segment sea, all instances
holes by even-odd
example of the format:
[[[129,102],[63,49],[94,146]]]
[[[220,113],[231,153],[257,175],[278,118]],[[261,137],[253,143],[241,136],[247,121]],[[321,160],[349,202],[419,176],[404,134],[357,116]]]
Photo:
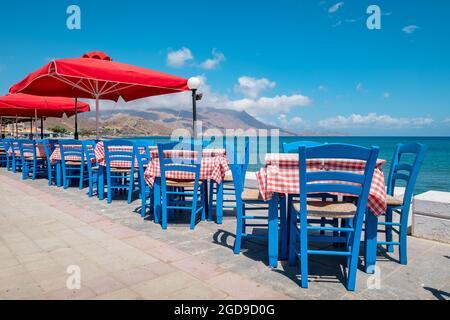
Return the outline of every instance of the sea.
[[[333,136],[315,137],[295,136],[280,137],[278,153],[281,149],[282,144],[301,140],[316,141],[322,143],[344,143],[364,146],[368,147],[373,146],[378,146],[380,150],[379,158],[385,159],[387,162],[383,167],[386,180],[388,178],[389,168],[395,148],[398,143],[411,143],[416,142],[424,144],[428,146],[428,151],[425,159],[422,165],[414,193],[417,194],[425,192],[429,190],[444,191],[450,192],[450,137],[379,137]],[[249,170],[256,171],[264,165],[264,156],[263,151],[256,157],[259,161],[249,167]],[[138,139],[150,139],[159,142],[167,141],[169,137],[141,137]]]

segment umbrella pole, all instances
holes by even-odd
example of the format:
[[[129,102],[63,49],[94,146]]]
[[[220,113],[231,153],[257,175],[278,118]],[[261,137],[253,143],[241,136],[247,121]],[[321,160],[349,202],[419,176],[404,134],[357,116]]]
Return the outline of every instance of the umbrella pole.
[[[44,127],[43,122],[44,124],[43,119],[43,117],[41,117],[40,121],[41,119],[41,139],[44,139]]]
[[[78,119],[77,108],[78,98],[75,98],[75,126],[74,139],[77,140],[79,139],[78,132]]]
[[[197,117],[196,102],[197,98],[196,89],[193,89],[192,91],[192,95],[193,113],[193,140],[195,140],[197,136],[196,127]]]
[[[33,118],[30,118],[30,139],[33,139]]]
[[[96,139],[99,140],[99,97],[97,94],[96,99]]]

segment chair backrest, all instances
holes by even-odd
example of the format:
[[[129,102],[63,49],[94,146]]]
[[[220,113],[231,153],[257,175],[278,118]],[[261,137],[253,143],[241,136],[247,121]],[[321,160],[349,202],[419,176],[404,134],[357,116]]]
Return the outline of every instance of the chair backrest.
[[[283,143],[282,147],[283,151],[283,153],[297,153],[300,146],[301,147],[314,147],[322,145],[321,143],[312,141],[294,141],[296,142],[287,143]]]
[[[195,177],[194,179],[197,186],[200,175],[200,171],[202,156],[202,145],[194,143],[172,142],[170,143],[158,144],[158,154],[160,166],[162,185],[165,186],[166,182],[166,172],[179,171],[194,173]],[[175,154],[171,157],[165,157],[165,152],[170,150],[174,151]]]
[[[143,170],[145,166],[147,166],[151,159],[150,147],[155,146],[154,141],[150,140],[138,140],[134,141],[134,150],[135,156],[138,162],[139,170]]]
[[[426,155],[427,150],[427,146],[419,143],[412,143],[410,144],[398,144],[394,153],[390,169],[387,188],[387,194],[394,195],[394,193],[397,182],[402,181],[406,182],[406,187],[403,199],[403,205],[409,208],[409,207],[421,165]]]
[[[10,143],[11,150],[12,152],[12,156],[13,158],[17,157],[19,158],[21,157],[20,150],[20,140],[11,140]]]
[[[242,144],[239,139],[235,137],[231,143],[227,140],[226,150],[230,168],[232,174],[236,192],[236,199],[240,198],[240,196],[244,189],[245,185],[245,179],[250,157],[250,139],[246,137]]]
[[[59,140],[58,142],[60,150],[62,164],[65,165],[65,162],[70,160],[68,159],[78,159],[78,161],[84,161],[83,145],[81,141],[79,140],[69,139],[67,140]]]
[[[127,167],[134,168],[135,162],[134,148],[134,144],[132,140],[118,139],[113,140],[104,141],[104,145],[105,159],[106,167],[108,171],[114,164],[114,162],[122,162],[127,163]]]
[[[362,222],[366,209],[368,197],[379,151],[378,147],[367,148],[359,146],[344,144],[325,144],[325,145],[313,147],[299,147],[299,163],[300,195],[300,212],[307,212],[307,200],[308,194],[337,193],[358,197],[356,218],[358,222]],[[330,158],[365,161],[365,168],[363,173],[343,171],[307,171],[307,161],[311,159],[330,159]]]
[[[50,163],[50,158],[52,154],[56,147],[57,141],[57,140],[48,139],[44,139],[42,140],[41,141],[42,145],[43,145],[46,157],[47,163]]]
[[[36,157],[36,141],[34,140],[19,140],[19,144],[20,154],[23,162],[25,159],[27,157],[32,157],[34,160]]]
[[[97,163],[97,160],[95,154],[96,141],[94,140],[83,140],[82,142],[83,148],[83,152],[87,161],[88,168],[90,168],[93,166],[92,165]]]

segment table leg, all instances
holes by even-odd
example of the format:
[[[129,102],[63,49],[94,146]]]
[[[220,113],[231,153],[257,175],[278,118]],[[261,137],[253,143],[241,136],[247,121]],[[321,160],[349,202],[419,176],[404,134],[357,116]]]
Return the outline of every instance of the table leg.
[[[105,167],[101,165],[99,165],[98,174],[98,196],[99,200],[103,200],[104,198],[104,177]]]
[[[161,189],[160,182],[161,184],[160,178],[155,178],[153,186],[154,200],[154,222],[159,224],[160,223],[161,211]]]
[[[217,184],[216,204],[216,223],[218,224],[222,224],[223,212],[223,182],[219,183],[221,184]]]
[[[279,237],[278,226],[278,194],[274,193],[272,198],[269,202],[268,223],[268,241],[269,265],[274,268],[276,268],[278,264]]]
[[[280,232],[281,250],[280,259],[282,260],[286,260],[288,256],[288,239],[289,235],[288,231],[287,216],[286,204],[287,198],[286,196],[279,197],[280,201],[279,200],[280,206]]]
[[[367,211],[366,215],[365,226],[365,272],[373,274],[375,271],[376,260],[377,248],[377,230],[378,224],[377,217],[371,211]]]
[[[56,179],[56,185],[57,187],[61,187],[62,185],[62,170],[61,161],[56,161],[55,169]]]

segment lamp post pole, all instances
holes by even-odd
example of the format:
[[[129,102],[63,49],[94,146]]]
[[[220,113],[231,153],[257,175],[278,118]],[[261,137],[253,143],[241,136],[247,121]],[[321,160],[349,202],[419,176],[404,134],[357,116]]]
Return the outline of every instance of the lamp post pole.
[[[74,139],[77,140],[79,139],[78,132],[78,121],[77,106],[78,100],[79,99],[75,98],[75,120]]]
[[[196,139],[197,135],[196,129],[197,117],[196,103],[197,99],[197,89],[193,89],[192,91],[192,95],[193,113],[193,136],[194,140]]]

